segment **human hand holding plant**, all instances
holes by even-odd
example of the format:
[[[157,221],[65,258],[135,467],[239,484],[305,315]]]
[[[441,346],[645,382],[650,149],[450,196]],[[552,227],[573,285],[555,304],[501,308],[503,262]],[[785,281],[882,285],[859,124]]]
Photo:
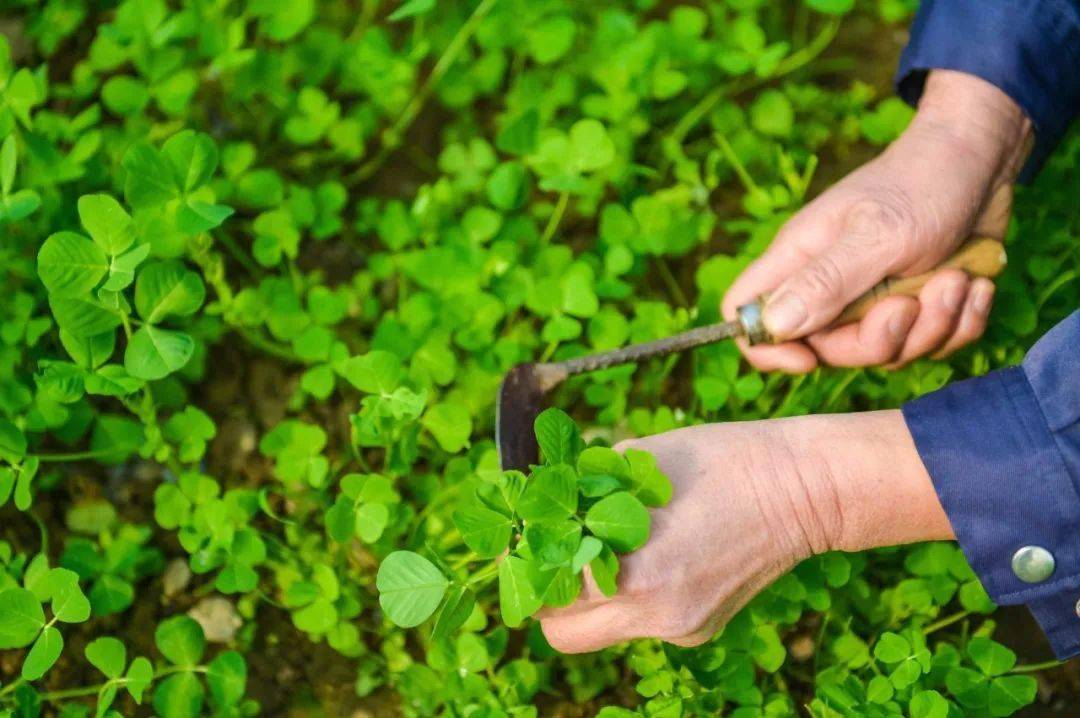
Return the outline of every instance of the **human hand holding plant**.
[[[669,505],[652,510],[652,535],[647,545],[623,558],[617,593],[608,598],[589,577],[576,604],[540,613],[544,633],[555,648],[570,653],[592,651],[633,638],[651,637],[686,646],[704,643],[751,598],[805,557],[832,550],[854,551],[872,547],[952,537],[951,529],[899,411],[813,416],[778,420],[701,425],[628,442],[616,448],[649,451],[675,487]]]
[[[807,373],[821,363],[839,366],[900,365],[926,354],[945,355],[978,338],[983,333],[995,289],[990,279],[970,279],[960,270],[942,270],[922,288],[918,298],[888,297],[857,323],[835,328],[829,326],[847,304],[887,276],[912,276],[929,270],[951,254],[968,236],[1004,237],[1012,206],[1012,185],[1026,153],[1031,126],[1019,107],[997,88],[972,75],[940,70],[930,73],[917,113],[908,128],[884,153],[839,182],[784,224],[769,249],[739,277],[725,296],[722,312],[731,321],[738,306],[767,293],[764,320],[773,337],[792,340],[775,346],[743,347],[747,359],[760,369]]]

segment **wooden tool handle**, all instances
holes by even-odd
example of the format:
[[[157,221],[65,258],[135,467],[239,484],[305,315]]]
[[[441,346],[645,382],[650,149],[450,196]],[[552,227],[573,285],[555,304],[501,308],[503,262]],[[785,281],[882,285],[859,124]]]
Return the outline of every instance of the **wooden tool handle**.
[[[917,296],[925,284],[941,269],[952,268],[963,270],[972,277],[980,277],[993,278],[999,275],[1006,265],[1006,252],[1002,243],[996,239],[986,238],[972,238],[965,243],[948,259],[932,270],[912,277],[902,278],[887,278],[866,292],[848,306],[833,324],[840,325],[856,321],[864,317],[876,302],[891,296]]]

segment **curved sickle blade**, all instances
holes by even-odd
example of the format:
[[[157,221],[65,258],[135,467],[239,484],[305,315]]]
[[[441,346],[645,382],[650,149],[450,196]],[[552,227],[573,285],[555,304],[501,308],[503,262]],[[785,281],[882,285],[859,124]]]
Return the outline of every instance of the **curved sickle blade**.
[[[504,378],[500,386],[496,411],[496,441],[502,470],[516,470],[527,472],[530,466],[539,463],[539,448],[534,431],[534,421],[544,408],[545,390],[535,364],[522,364],[511,369]]]

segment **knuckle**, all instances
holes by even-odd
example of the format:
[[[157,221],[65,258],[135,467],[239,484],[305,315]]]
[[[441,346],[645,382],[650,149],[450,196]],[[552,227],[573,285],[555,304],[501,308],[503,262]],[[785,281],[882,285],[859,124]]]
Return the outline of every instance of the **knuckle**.
[[[895,250],[897,242],[902,246],[913,237],[914,217],[913,204],[906,192],[895,187],[880,187],[876,189],[873,197],[865,197],[855,200],[846,212],[844,223],[845,235],[861,245],[887,245]]]
[[[844,283],[844,272],[835,258],[828,254],[819,258],[808,267],[803,275],[803,282],[806,292],[811,296],[827,300],[835,298],[841,294]]]

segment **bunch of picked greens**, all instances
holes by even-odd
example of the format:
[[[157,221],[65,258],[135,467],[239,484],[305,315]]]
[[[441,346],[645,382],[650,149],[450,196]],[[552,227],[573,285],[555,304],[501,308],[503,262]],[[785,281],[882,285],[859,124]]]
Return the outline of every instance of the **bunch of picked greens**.
[[[606,446],[585,447],[579,429],[570,417],[559,409],[549,409],[538,416],[534,427],[544,461],[527,476],[517,471],[501,472],[494,481],[480,485],[452,516],[464,544],[475,554],[467,559],[497,559],[497,564],[481,569],[466,579],[449,581],[437,566],[415,552],[395,551],[382,562],[377,579],[381,605],[392,622],[403,627],[416,627],[439,609],[432,636],[445,636],[460,627],[468,618],[476,601],[472,586],[484,583],[497,570],[499,603],[503,622],[515,628],[543,606],[564,607],[574,602],[582,588],[582,569],[589,565],[593,578],[604,595],[615,595],[619,567],[618,554],[633,552],[649,539],[650,518],[646,506],[661,507],[671,499],[672,487],[649,453],[631,449],[623,455]],[[452,577],[457,573],[440,560]]]

